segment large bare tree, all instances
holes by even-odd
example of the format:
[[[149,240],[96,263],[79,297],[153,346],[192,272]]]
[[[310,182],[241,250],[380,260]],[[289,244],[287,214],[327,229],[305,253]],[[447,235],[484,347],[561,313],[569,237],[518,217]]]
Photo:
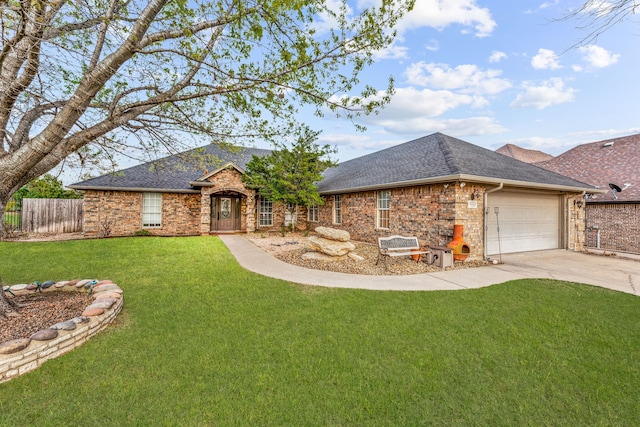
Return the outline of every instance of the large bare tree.
[[[561,19],[565,20],[577,22],[577,28],[585,34],[575,46],[585,45],[595,43],[600,35],[608,30],[612,27],[640,11],[640,1],[636,0],[587,0],[579,7],[571,11]]]
[[[2,233],[5,207],[13,193],[24,185],[67,161],[89,161],[98,156],[110,157],[136,149],[142,152],[161,148],[167,151],[185,149],[178,144],[194,134],[204,135],[208,141],[231,142],[232,138],[274,140],[304,134],[306,127],[295,119],[301,105],[311,106],[318,115],[328,110],[344,109],[349,114],[370,113],[386,103],[393,89],[391,78],[382,98],[371,85],[360,86],[358,75],[372,60],[372,53],[388,46],[394,39],[392,29],[399,18],[410,9],[413,0],[379,0],[377,6],[354,11],[347,1],[329,0],[0,0],[0,179],[0,237]],[[359,89],[360,97],[338,96]],[[6,313],[12,308],[5,304],[0,309]],[[4,292],[0,291],[0,302],[5,299]]]
[[[387,101],[392,91],[392,79],[381,98],[371,86],[361,86],[357,76],[372,61],[372,53],[389,45],[394,36],[392,29],[397,20],[410,9],[412,0],[381,0],[378,6],[355,11],[347,2],[318,0],[81,0],[0,0],[1,49],[0,63],[0,228],[8,199],[20,187],[67,161],[84,161],[99,154],[107,157],[130,152],[132,146],[140,150],[170,149],[194,134],[206,135],[208,141],[230,141],[232,137],[271,139],[296,136],[304,126],[295,119],[299,107],[310,104],[318,115],[332,109],[344,109],[349,113],[373,112]],[[360,98],[338,96],[359,88]]]

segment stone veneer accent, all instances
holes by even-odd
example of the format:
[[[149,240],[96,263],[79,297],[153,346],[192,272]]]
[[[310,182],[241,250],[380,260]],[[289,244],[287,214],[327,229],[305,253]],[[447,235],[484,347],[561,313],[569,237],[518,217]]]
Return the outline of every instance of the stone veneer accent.
[[[59,282],[41,291],[70,291],[92,293],[95,297],[94,302],[85,309],[82,316],[54,325],[47,329],[36,332],[31,338],[8,341],[0,344],[0,383],[8,381],[30,371],[34,370],[47,361],[70,351],[78,347],[109,325],[121,310],[124,304],[123,291],[119,286],[108,280],[99,281],[87,279]],[[3,287],[4,291],[9,290],[17,295],[37,292],[37,289],[29,289],[27,284]],[[10,347],[19,348],[15,352]]]

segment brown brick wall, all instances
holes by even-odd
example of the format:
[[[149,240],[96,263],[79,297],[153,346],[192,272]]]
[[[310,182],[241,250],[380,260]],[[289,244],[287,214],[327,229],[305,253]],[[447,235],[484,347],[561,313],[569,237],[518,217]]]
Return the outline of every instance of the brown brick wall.
[[[103,236],[105,227],[109,222],[111,236],[124,236],[131,235],[142,229],[142,192],[100,191],[89,190],[84,195],[84,234],[91,237]],[[162,193],[162,226],[157,228],[144,228],[155,235],[195,235],[199,233],[200,219],[200,194]]]
[[[438,184],[410,187],[390,190],[390,220],[389,229],[376,229],[377,201],[377,191],[342,194],[342,221],[340,225],[333,224],[333,197],[329,196],[326,203],[320,209],[318,225],[343,229],[349,232],[354,240],[376,242],[378,237],[400,234],[416,236],[426,244],[433,246],[444,246],[452,239],[454,223],[465,225],[464,239],[471,247],[471,257],[483,257],[482,243],[483,215],[482,195],[485,187],[466,184],[462,189],[459,184],[445,185]],[[474,194],[475,208],[469,207],[468,203],[471,199],[471,194]],[[317,225],[311,224],[312,229]]]
[[[592,248],[597,248],[597,241],[598,229],[600,232],[600,248],[606,250],[627,252],[634,253],[640,253],[640,204],[588,204],[586,211],[586,246]]]

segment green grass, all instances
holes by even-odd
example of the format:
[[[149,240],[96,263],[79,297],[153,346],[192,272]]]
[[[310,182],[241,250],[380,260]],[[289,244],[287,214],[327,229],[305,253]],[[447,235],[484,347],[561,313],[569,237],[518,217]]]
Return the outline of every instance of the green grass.
[[[0,243],[0,278],[6,283],[83,278],[113,279],[125,290],[125,307],[115,324],[78,349],[49,362],[34,372],[0,385],[0,426],[69,425],[364,426],[470,425],[484,426],[541,425],[637,425],[640,413],[640,299],[630,295],[577,284],[547,280],[521,280],[476,290],[445,292],[379,292],[308,287],[262,277],[241,269],[217,238],[132,238],[40,243]]]

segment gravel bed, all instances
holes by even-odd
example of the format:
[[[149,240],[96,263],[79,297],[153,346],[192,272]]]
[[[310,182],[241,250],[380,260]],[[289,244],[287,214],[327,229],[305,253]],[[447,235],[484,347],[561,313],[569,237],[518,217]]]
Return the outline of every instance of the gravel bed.
[[[442,268],[422,262],[417,262],[408,257],[396,257],[387,259],[388,270],[385,270],[383,260],[375,266],[378,255],[378,249],[377,245],[364,242],[358,242],[352,241],[356,247],[355,253],[365,259],[360,262],[349,258],[328,262],[302,259],[302,255],[309,250],[305,248],[306,235],[299,233],[287,233],[284,237],[279,234],[261,234],[256,233],[245,235],[248,239],[258,246],[269,252],[282,261],[295,265],[313,269],[351,274],[376,275],[406,275],[442,271]],[[446,270],[472,268],[489,265],[485,260],[468,260],[464,262],[454,262],[454,266]]]
[[[19,338],[27,338],[37,331],[47,328],[57,323],[68,320],[81,315],[85,308],[93,302],[93,297],[87,293],[64,291],[52,291],[50,292],[13,296],[8,295],[8,298],[20,305],[18,312],[21,316],[5,318],[0,317],[0,343]]]

